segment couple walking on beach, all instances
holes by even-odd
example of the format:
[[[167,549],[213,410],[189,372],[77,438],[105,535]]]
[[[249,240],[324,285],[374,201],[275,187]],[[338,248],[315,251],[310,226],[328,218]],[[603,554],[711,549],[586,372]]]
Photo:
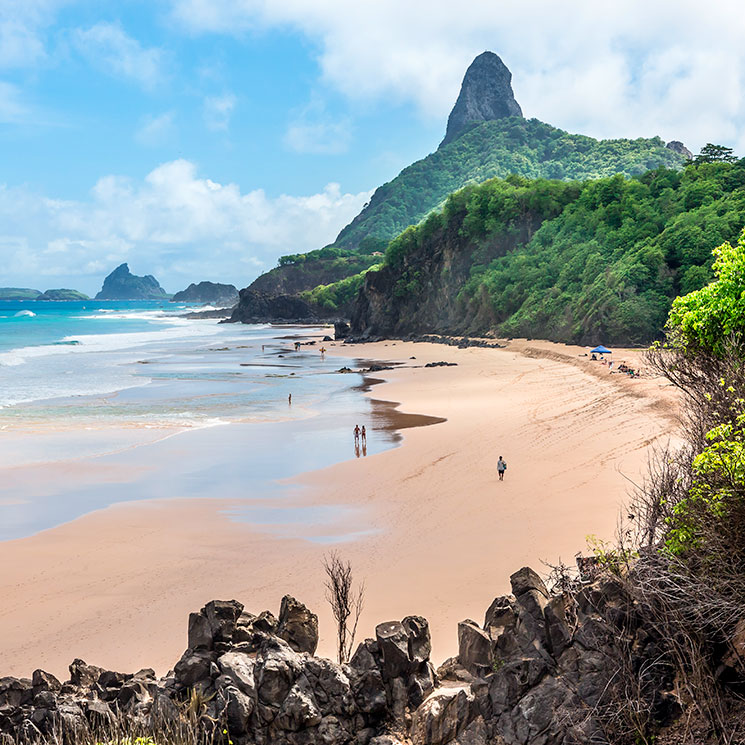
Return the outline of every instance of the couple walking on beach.
[[[354,437],[355,443],[359,443],[361,438],[362,443],[366,445],[366,429],[364,425],[360,429],[359,425],[355,425],[354,432]]]

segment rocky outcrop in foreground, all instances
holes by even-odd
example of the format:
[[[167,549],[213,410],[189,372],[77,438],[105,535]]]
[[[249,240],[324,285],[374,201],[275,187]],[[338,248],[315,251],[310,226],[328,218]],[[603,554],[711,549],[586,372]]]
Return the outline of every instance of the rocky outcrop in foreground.
[[[624,742],[634,717],[661,727],[676,718],[681,711],[663,638],[644,628],[621,584],[613,578],[600,579],[571,594],[550,594],[537,574],[526,567],[511,577],[512,595],[496,598],[486,612],[483,625],[467,619],[458,626],[459,653],[435,671],[430,658],[431,646],[428,622],[418,615],[377,625],[375,637],[362,642],[347,665],[313,656],[318,642],[318,617],[289,595],[283,599],[278,617],[267,611],[253,616],[237,601],[213,601],[189,617],[188,648],[170,673],[158,679],[151,669],[129,674],[106,671],[76,659],[70,666],[70,679],[64,683],[38,669],[30,679],[0,678],[0,740],[43,740],[53,733],[83,731],[122,717],[133,732],[144,732],[187,717],[223,740],[239,745],[396,745],[559,745]]]
[[[318,308],[297,295],[272,295],[254,291],[249,288],[243,288],[239,293],[240,299],[229,318],[222,322],[229,323],[269,323],[274,322],[285,323],[292,322],[310,324],[330,320]]]

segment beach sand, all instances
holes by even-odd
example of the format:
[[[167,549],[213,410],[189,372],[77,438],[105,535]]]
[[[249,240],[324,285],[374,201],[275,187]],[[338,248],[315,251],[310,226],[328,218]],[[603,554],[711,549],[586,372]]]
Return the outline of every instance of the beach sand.
[[[403,447],[341,463],[290,481],[285,499],[253,502],[253,508],[310,510],[336,505],[346,507],[335,520],[307,525],[263,518],[261,525],[230,520],[225,512],[245,505],[215,500],[175,499],[118,504],[28,538],[0,543],[0,675],[28,675],[39,666],[65,678],[67,665],[76,657],[107,668],[128,671],[150,666],[165,674],[186,647],[187,616],[213,598],[240,600],[250,612],[277,611],[283,594],[292,594],[320,615],[320,654],[334,656],[334,627],[324,599],[322,556],[336,548],[366,584],[366,603],[357,638],[374,635],[375,624],[415,613],[429,619],[433,638],[433,657],[437,663],[457,652],[457,622],[470,617],[480,622],[493,597],[509,591],[509,575],[526,564],[545,572],[541,561],[571,563],[590,534],[610,540],[632,483],[641,481],[651,444],[675,435],[677,398],[661,379],[609,375],[607,367],[579,356],[583,349],[543,342],[515,340],[504,349],[456,348],[436,344],[389,342],[361,345],[326,344],[329,355],[401,362],[403,367],[374,374],[385,381],[367,392],[372,398],[401,403],[395,411],[446,418],[445,422],[403,430]],[[391,424],[390,406],[381,406],[376,421],[362,422],[369,427]],[[495,463],[502,454],[509,465],[504,481],[497,482]],[[423,368],[426,361],[454,361],[458,366]],[[637,352],[613,355],[635,365]]]

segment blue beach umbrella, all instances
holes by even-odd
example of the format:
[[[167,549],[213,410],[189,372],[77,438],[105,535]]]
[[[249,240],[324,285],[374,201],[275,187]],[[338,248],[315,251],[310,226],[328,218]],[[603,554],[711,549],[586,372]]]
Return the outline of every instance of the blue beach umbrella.
[[[612,350],[609,349],[602,345],[600,345],[591,350],[591,353],[608,354],[612,354]]]

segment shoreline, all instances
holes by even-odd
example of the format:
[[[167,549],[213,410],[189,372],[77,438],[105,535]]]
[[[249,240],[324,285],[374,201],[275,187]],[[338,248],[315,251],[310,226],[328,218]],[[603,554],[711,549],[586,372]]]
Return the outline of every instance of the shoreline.
[[[251,612],[277,608],[282,595],[292,593],[320,616],[320,654],[333,655],[333,625],[323,597],[322,554],[336,547],[367,583],[367,603],[357,640],[371,635],[377,622],[410,614],[425,615],[432,628],[434,657],[440,662],[456,650],[456,622],[483,611],[495,596],[508,590],[503,585],[510,573],[523,565],[570,558],[583,548],[587,531],[610,539],[625,490],[624,474],[637,476],[646,460],[646,444],[672,432],[675,397],[646,380],[625,381],[549,357],[561,347],[566,357],[572,349],[544,342],[517,342],[502,349],[448,348],[436,344],[392,341],[356,346],[329,342],[327,355],[354,359],[456,361],[458,367],[405,367],[374,373],[387,382],[363,394],[402,416],[437,416],[447,421],[403,431],[404,446],[280,480],[290,488],[280,502],[259,499],[252,507],[269,509],[261,524],[231,521],[224,513],[242,506],[238,500],[170,499],[118,504],[34,536],[0,544],[0,561],[14,568],[13,576],[0,584],[7,603],[0,613],[4,668],[0,673],[28,675],[37,666],[61,675],[74,656],[111,669],[133,670],[147,665],[165,673],[185,647],[185,617],[213,598],[241,600]],[[327,542],[328,524],[273,524],[272,508],[308,508],[307,514],[341,506],[334,534],[354,540]],[[503,494],[495,494],[493,466],[501,446],[509,463]],[[624,406],[601,417],[592,415],[587,399],[603,407]],[[593,478],[581,472],[587,462],[601,464]],[[557,387],[546,375],[562,380]]]

